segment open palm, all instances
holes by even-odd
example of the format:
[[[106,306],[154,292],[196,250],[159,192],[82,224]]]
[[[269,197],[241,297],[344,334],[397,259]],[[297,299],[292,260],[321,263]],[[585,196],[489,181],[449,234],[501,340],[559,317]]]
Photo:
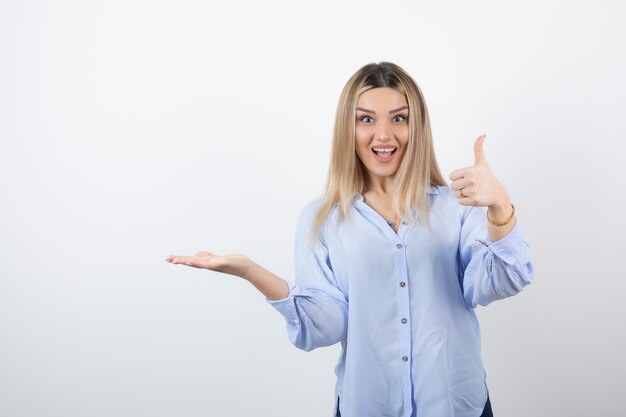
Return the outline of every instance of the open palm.
[[[200,251],[194,256],[169,255],[165,260],[174,264],[181,264],[197,268],[202,268],[233,275],[241,276],[245,271],[248,259],[247,256],[240,254],[229,254],[221,256],[205,251]]]

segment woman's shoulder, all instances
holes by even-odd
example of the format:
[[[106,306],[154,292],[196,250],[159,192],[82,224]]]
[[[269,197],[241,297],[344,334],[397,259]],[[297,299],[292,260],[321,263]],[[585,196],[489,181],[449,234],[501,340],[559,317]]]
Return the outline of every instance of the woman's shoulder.
[[[313,199],[306,202],[301,210],[301,214],[304,215],[309,214],[307,215],[312,215],[318,211],[325,203],[326,199],[322,195],[321,197],[317,197]]]
[[[434,205],[443,206],[447,207],[460,205],[457,200],[453,190],[449,186],[445,185],[436,185],[430,187],[429,195],[430,193]]]
[[[300,211],[299,217],[301,222],[309,222],[309,224],[321,209],[322,209],[326,202],[326,197],[322,196],[319,196],[315,198],[306,202]],[[326,217],[326,221],[330,217],[334,216],[339,208],[338,204],[330,207]]]
[[[452,194],[450,187],[446,185],[431,185],[429,188],[428,194],[435,195],[439,195],[446,196],[446,197]]]

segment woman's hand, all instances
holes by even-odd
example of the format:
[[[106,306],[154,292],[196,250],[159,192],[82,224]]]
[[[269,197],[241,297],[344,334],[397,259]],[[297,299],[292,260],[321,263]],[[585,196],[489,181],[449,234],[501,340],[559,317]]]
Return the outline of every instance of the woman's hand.
[[[258,290],[271,300],[283,299],[289,295],[290,291],[289,287],[286,281],[253,261],[244,255],[238,254],[231,254],[220,256],[206,251],[202,251],[193,256],[181,256],[169,255],[165,260],[174,264],[181,264],[191,266],[197,268],[201,268],[238,276],[246,280],[256,287]]]
[[[459,200],[460,204],[467,206],[483,206],[506,209],[510,212],[510,203],[508,194],[505,188],[497,179],[493,174],[486,160],[482,146],[487,135],[483,135],[479,136],[474,145],[475,163],[473,166],[454,170],[448,177],[453,181],[450,186]]]
[[[474,144],[475,164],[470,167],[454,170],[448,177],[453,181],[450,186],[461,205],[470,206],[488,207],[487,217],[497,223],[509,222],[500,227],[488,222],[488,237],[494,242],[503,238],[512,230],[516,222],[514,218],[514,212],[506,189],[493,174],[485,158],[482,146],[487,135],[480,135]]]
[[[193,256],[189,256],[169,255],[165,260],[174,264],[181,264],[197,268],[201,268],[224,273],[241,277],[243,278],[250,264],[250,260],[247,256],[239,254],[231,254],[220,256],[206,251],[202,251]]]

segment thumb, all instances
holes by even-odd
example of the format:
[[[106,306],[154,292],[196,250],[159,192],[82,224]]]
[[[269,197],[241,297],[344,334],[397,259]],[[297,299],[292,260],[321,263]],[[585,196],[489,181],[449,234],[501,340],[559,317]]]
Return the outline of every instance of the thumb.
[[[483,149],[483,144],[486,138],[486,134],[482,134],[482,135],[478,137],[474,145],[475,164],[481,163],[482,162],[486,162],[486,160]]]

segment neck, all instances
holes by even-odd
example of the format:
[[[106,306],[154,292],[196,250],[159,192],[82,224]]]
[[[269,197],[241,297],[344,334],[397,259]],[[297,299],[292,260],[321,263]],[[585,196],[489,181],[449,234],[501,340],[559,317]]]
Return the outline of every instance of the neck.
[[[366,183],[366,190],[367,192],[379,195],[390,195],[393,193],[394,185],[394,176],[389,176],[383,177],[371,176]]]

